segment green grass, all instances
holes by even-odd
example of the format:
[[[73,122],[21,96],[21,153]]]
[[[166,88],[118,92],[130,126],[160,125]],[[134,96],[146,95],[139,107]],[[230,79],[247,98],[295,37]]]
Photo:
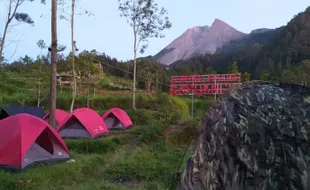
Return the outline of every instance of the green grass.
[[[76,161],[72,163],[64,163],[41,165],[37,165],[19,173],[13,173],[0,170],[0,188],[7,190],[42,190],[46,189],[50,190],[73,189],[93,190],[94,189],[173,189],[176,184],[175,175],[178,171],[178,167],[186,147],[182,144],[176,144],[166,143],[161,131],[169,126],[158,125],[148,126],[135,126],[134,128],[124,131],[115,131],[111,132],[110,136],[92,140],[79,139],[75,140],[66,140],[72,158]],[[187,159],[183,159],[183,167]],[[187,122],[182,125],[188,125]]]

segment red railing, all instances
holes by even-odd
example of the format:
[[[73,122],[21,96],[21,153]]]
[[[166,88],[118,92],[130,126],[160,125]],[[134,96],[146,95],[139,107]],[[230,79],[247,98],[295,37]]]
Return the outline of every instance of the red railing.
[[[231,86],[237,83],[241,82],[241,74],[239,73],[237,74],[217,74],[201,75],[179,76],[171,76],[170,81],[170,94],[174,96],[187,95],[192,94],[196,95],[213,94],[221,94]]]

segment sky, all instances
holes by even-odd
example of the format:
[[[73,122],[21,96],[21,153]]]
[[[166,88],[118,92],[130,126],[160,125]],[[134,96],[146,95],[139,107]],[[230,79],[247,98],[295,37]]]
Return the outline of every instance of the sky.
[[[248,33],[257,28],[276,28],[285,25],[297,14],[305,10],[310,4],[309,0],[299,0],[294,2],[291,0],[155,0],[155,2],[167,10],[172,26],[169,30],[164,31],[165,38],[159,39],[150,39],[148,48],[142,56],[154,55],[165,47],[189,28],[196,26],[210,26],[216,17],[220,19],[238,30],[242,32]],[[125,61],[133,58],[133,35],[132,30],[125,20],[119,16],[118,5],[118,0],[77,0],[76,12],[87,10],[92,12],[94,16],[77,15],[75,22],[75,39],[79,50],[90,50],[95,49],[102,54],[103,52],[112,57]],[[26,55],[34,57],[40,54],[40,50],[36,44],[38,40],[42,39],[49,45],[51,41],[50,6],[52,0],[47,0],[47,5],[41,5],[38,0],[32,3],[26,1],[18,11],[28,13],[35,22],[33,26],[25,24],[21,24],[11,29],[7,37],[6,46],[4,50],[4,56],[11,62]],[[71,35],[70,30],[70,22],[63,20],[58,20],[58,44],[67,45],[66,55],[69,52]],[[5,4],[7,4],[8,0],[0,0],[0,31],[1,37],[4,26],[7,12]],[[66,10],[69,14],[70,9]],[[47,50],[42,51],[46,54]]]

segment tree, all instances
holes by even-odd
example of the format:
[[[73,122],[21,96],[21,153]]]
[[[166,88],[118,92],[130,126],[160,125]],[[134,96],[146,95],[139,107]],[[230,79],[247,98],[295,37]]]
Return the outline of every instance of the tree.
[[[75,71],[75,52],[76,46],[75,48],[74,33],[74,23],[75,5],[75,0],[72,0],[71,18],[71,41],[72,61],[72,65],[73,83],[72,96],[72,100],[70,108],[70,112],[72,112],[74,108],[74,106],[77,90],[76,72]]]
[[[68,18],[64,15],[69,15],[66,11],[67,8],[65,6],[66,4],[64,0],[60,0],[59,2],[62,7],[61,12],[63,13],[60,15],[60,19],[64,20],[69,21],[71,25],[71,62],[73,79],[72,88],[72,100],[70,108],[71,113],[72,112],[74,108],[75,99],[77,94],[77,82],[76,77],[77,79],[75,68],[75,51],[79,51],[78,50],[76,46],[76,42],[74,39],[74,31],[75,13],[75,6],[76,2],[75,0],[71,0],[71,12],[70,17],[71,17],[70,22]],[[86,10],[83,12],[89,16],[93,15],[92,13]]]
[[[305,60],[297,67],[298,71],[298,80],[301,85],[303,85],[308,86],[308,85],[310,82],[310,75],[309,77],[310,69],[310,60]]]
[[[58,51],[57,32],[57,0],[52,0],[51,3],[51,7],[52,11],[51,16],[51,62],[51,68],[50,72],[51,72],[50,78],[51,76],[50,87],[50,108],[49,117],[50,125],[54,127],[56,127],[55,122],[56,99],[56,84],[57,64],[57,55]]]
[[[266,72],[262,72],[260,75],[260,80],[267,81],[270,79],[270,73]]]
[[[163,38],[164,36],[162,33],[162,31],[171,27],[171,23],[167,15],[167,11],[163,8],[159,8],[157,4],[152,0],[118,0],[119,4],[119,10],[121,13],[121,17],[124,17],[129,25],[133,28],[134,45],[134,54],[133,89],[133,109],[136,109],[135,97],[136,85],[136,75],[137,51],[140,50],[140,53],[143,54],[148,45],[147,43],[149,38]],[[140,46],[140,43],[145,43]]]
[[[44,40],[40,39],[37,43],[37,45],[40,49],[40,54],[42,59],[42,51],[47,48],[47,46]]]
[[[82,52],[76,60],[76,68],[79,73],[81,73],[82,76],[87,77],[91,76],[92,75],[98,74],[100,71],[98,67],[96,65],[93,60],[95,59],[96,55],[92,53],[84,52]]]
[[[16,21],[21,22],[29,24],[34,24],[34,22],[31,18],[27,13],[18,12],[18,10],[23,3],[27,1],[35,1],[33,0],[5,0],[9,2],[8,3],[7,10],[8,8],[7,16],[5,20],[5,24],[3,34],[2,32],[2,37],[0,37],[0,65],[2,62],[2,57],[6,39],[7,33],[9,29],[12,25],[13,19],[18,20]],[[45,0],[41,0],[41,3],[45,3]]]
[[[251,78],[251,74],[247,72],[244,72],[242,75],[242,81],[249,81]]]
[[[235,61],[234,61],[229,69],[229,73],[234,74],[235,74],[239,73],[238,68],[238,63]]]
[[[46,42],[45,44],[44,40],[41,39],[37,42],[37,46],[41,49],[40,54],[40,60],[38,60],[39,68],[39,70],[38,68],[40,75],[42,71],[42,63],[43,65],[42,56],[43,58],[42,53],[43,49],[46,49],[47,47]],[[40,77],[38,84],[38,90],[37,95],[38,93],[37,98],[38,96],[37,101],[37,106],[39,107],[41,102],[42,102],[43,99],[41,99],[41,78],[43,77]]]

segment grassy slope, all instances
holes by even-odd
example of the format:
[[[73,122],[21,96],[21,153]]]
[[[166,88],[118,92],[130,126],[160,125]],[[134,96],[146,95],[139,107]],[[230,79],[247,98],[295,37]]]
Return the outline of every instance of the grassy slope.
[[[207,99],[201,100],[195,99],[195,112],[196,120],[190,119],[188,121],[188,116],[191,111],[191,100],[168,96],[164,94],[157,94],[153,96],[141,95],[137,96],[138,110],[136,111],[131,110],[131,96],[126,95],[90,97],[89,106],[101,113],[110,108],[116,106],[127,110],[136,125],[131,129],[124,131],[119,131],[113,132],[107,137],[94,140],[66,140],[71,156],[76,162],[72,163],[65,163],[42,165],[35,166],[22,173],[12,173],[5,171],[0,171],[0,189],[11,190],[25,189],[26,190],[41,190],[45,189],[58,190],[64,189],[68,190],[109,189],[173,189],[176,184],[175,175],[178,171],[178,167],[192,133],[196,131],[197,123],[212,101],[211,99]],[[25,103],[25,105],[36,105],[36,91],[37,81],[32,79],[24,80],[22,78],[12,74],[11,77],[6,77],[4,82],[0,83],[2,91],[0,103]],[[70,93],[58,94],[58,108],[69,110],[71,98]],[[88,97],[78,96],[76,103],[76,107],[86,107]],[[184,164],[191,149],[191,146],[188,150],[180,170],[184,169]],[[111,81],[106,79],[101,82],[104,85],[108,85]],[[110,79],[120,84],[127,82],[117,80],[115,78]],[[47,106],[48,102],[46,99],[42,102],[42,106]],[[186,120],[183,123],[175,124],[181,120]]]

